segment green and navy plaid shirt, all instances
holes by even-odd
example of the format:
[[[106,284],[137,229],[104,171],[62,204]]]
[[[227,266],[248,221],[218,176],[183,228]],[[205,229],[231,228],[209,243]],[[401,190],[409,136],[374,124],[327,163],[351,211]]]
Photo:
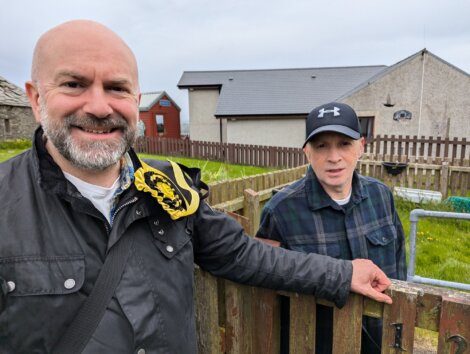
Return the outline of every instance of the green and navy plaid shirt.
[[[358,258],[370,259],[386,273],[388,277],[402,280],[406,279],[405,242],[403,229],[395,208],[392,194],[388,187],[377,180],[354,173],[351,198],[348,204],[340,206],[330,198],[318,181],[311,167],[309,167],[306,176],[275,194],[263,209],[260,226],[257,237],[272,239],[280,242],[282,247],[301,252],[322,254],[337,258],[352,260]],[[317,308],[317,353],[331,353],[332,310],[328,308]],[[365,318],[364,323],[367,333],[363,338],[362,353],[380,353],[381,329],[381,320]]]
[[[372,260],[376,264],[391,278],[404,280],[406,276],[404,233],[394,205],[392,194],[388,187],[377,180],[354,173],[352,192],[350,202],[344,206],[340,206],[330,198],[318,181],[312,169],[309,167],[306,176],[275,194],[262,211],[260,228],[256,236],[280,241],[283,247],[297,251],[327,255],[335,258],[348,259],[364,258]]]

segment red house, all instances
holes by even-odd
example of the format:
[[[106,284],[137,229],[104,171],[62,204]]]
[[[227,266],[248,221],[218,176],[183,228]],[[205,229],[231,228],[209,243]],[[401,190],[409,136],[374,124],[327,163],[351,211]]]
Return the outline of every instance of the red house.
[[[142,93],[139,108],[140,119],[145,125],[144,135],[149,137],[153,136],[171,138],[180,138],[180,108],[165,91],[158,91],[154,92]]]

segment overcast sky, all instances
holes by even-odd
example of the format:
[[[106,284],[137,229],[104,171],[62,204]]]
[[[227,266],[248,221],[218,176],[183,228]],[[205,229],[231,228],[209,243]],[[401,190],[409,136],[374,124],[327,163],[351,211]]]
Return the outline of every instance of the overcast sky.
[[[110,0],[42,1],[2,0],[0,16],[0,75],[21,87],[30,76],[30,64],[34,45],[39,36],[48,29],[67,20],[81,18],[96,20],[108,26],[120,35],[134,51],[138,60],[142,92],[166,90],[182,109],[182,119],[188,120],[187,91],[175,87],[184,70],[216,70],[286,68],[393,64],[425,47],[438,56],[465,71],[470,73],[470,0],[437,1],[433,0],[341,0],[317,1],[292,0],[288,1],[266,0],[259,1],[231,0],[169,0],[165,1],[153,0]]]

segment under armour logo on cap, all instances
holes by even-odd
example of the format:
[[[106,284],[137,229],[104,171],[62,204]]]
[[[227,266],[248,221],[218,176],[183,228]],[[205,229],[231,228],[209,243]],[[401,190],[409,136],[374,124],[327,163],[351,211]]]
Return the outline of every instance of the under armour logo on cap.
[[[306,143],[314,138],[318,134],[325,132],[335,132],[349,137],[356,140],[361,138],[361,134],[360,123],[356,113],[353,108],[346,104],[338,102],[331,102],[319,106],[313,109],[308,115],[306,121],[306,139],[303,145],[305,148]]]
[[[340,108],[339,108],[335,106],[334,105],[333,109],[327,110],[324,109],[326,108],[322,108],[321,110],[319,110],[318,118],[323,118],[325,113],[333,113],[334,117],[340,116]]]

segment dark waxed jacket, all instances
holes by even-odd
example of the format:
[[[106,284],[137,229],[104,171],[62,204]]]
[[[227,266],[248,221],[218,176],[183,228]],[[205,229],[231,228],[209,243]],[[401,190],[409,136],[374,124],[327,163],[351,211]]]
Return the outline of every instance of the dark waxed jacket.
[[[193,300],[193,262],[214,274],[242,283],[309,293],[334,301],[339,306],[343,305],[349,292],[352,269],[350,262],[317,255],[305,255],[271,247],[245,236],[239,224],[222,213],[214,211],[203,202],[192,216],[173,221],[150,195],[136,190],[133,186],[121,195],[112,228],[101,213],[67,181],[44,147],[40,128],[32,149],[0,165],[0,194],[2,202],[0,216],[0,281],[15,283],[15,288],[5,296],[7,304],[0,314],[0,353],[49,353],[90,293],[108,251],[124,234],[135,239],[120,282],[100,324],[86,348],[84,353],[132,353],[143,347],[147,353],[195,353],[197,349]],[[167,168],[167,162],[157,162],[155,167]],[[138,163],[132,150],[131,157]]]

